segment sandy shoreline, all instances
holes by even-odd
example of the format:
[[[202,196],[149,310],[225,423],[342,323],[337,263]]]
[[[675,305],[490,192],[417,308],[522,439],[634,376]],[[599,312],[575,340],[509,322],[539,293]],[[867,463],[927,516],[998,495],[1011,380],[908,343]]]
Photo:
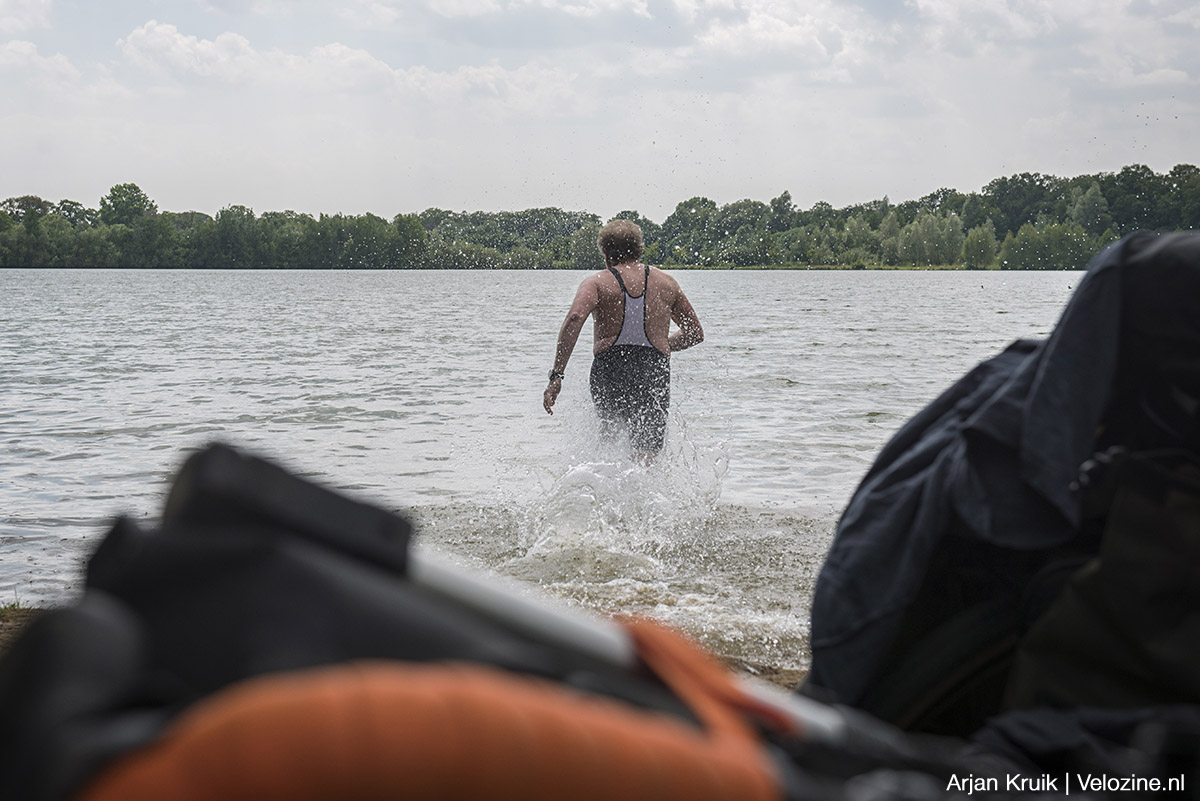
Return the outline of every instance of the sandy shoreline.
[[[781,669],[769,666],[757,665],[750,665],[734,660],[726,659],[726,663],[736,672],[763,680],[789,690],[794,688],[804,675],[803,671],[791,669]],[[0,612],[0,657],[4,653],[29,621],[42,610],[27,608],[2,608]]]

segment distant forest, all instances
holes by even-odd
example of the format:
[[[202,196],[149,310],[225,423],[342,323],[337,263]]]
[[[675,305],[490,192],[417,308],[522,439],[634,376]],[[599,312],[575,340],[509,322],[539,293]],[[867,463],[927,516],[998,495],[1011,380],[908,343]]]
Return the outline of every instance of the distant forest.
[[[748,199],[722,205],[701,196],[682,201],[660,225],[630,210],[616,216],[637,221],[645,233],[648,263],[671,267],[958,266],[975,269],[1082,269],[1093,254],[1120,236],[1136,230],[1200,229],[1200,168],[1182,163],[1163,175],[1137,164],[1115,172],[1063,178],[1029,172],[995,179],[976,193],[944,188],[916,200],[894,204],[886,198],[839,209],[820,201],[807,210],[796,207],[787,191],[767,202]],[[374,215],[312,215],[290,211],[256,214],[248,207],[232,204],[212,216],[199,212],[164,212],[136,184],[119,184],[91,208],[73,200],[50,201],[30,195],[0,201],[0,267],[399,269],[597,269],[604,266],[595,242],[602,219],[594,214],[546,208],[509,212],[454,212],[435,208],[387,219]]]

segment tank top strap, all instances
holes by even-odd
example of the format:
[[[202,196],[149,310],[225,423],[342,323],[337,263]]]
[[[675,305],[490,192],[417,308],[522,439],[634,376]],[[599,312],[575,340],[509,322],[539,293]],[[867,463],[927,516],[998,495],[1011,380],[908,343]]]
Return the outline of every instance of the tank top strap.
[[[607,268],[615,277],[623,293],[629,297],[644,297],[648,288],[649,271],[650,269],[648,265],[644,265],[644,274],[643,291],[640,296],[634,296],[628,290],[619,272],[615,268],[610,266]]]
[[[607,269],[614,275],[623,293],[627,296],[631,296],[627,289],[619,272],[613,267],[609,266]]]

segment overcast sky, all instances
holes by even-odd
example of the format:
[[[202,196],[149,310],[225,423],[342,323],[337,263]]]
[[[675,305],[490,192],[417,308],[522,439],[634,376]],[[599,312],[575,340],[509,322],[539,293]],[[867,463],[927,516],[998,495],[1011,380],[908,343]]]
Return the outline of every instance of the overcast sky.
[[[1161,173],[1180,163],[1200,164],[1200,6],[1192,0],[536,0],[0,0],[0,197],[33,194],[92,205],[116,183],[136,182],[163,210],[215,212],[234,203],[265,211],[394,215],[431,208],[496,211],[548,206],[610,215],[632,208],[660,223],[679,202],[700,194],[722,204],[745,198],[767,201],[787,190],[802,209],[822,199],[838,207],[884,197],[902,202],[944,187],[976,192],[995,177],[1030,171],[1066,176],[1144,164]]]

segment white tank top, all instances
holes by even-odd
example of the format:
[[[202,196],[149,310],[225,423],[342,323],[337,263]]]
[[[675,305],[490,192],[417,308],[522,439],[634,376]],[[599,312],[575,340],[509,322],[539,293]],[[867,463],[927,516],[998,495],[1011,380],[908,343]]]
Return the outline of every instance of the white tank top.
[[[634,345],[648,347],[654,347],[646,335],[645,324],[645,301],[648,287],[649,267],[644,265],[645,273],[642,295],[634,297],[627,290],[619,272],[613,267],[608,268],[616,278],[624,295],[624,315],[620,332],[613,345]]]

